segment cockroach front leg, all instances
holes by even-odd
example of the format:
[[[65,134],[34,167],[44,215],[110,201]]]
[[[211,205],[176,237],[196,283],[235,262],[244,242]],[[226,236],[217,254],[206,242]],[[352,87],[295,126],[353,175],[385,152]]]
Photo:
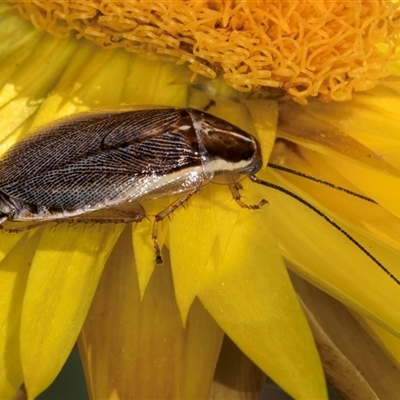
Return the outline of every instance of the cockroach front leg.
[[[241,196],[239,190],[242,188],[239,182],[230,182],[229,185],[232,195],[234,199],[239,205],[239,206],[243,208],[252,210],[256,210],[260,209],[263,205],[268,204],[268,200],[262,199],[258,204],[250,205],[249,205],[245,203],[241,200]]]

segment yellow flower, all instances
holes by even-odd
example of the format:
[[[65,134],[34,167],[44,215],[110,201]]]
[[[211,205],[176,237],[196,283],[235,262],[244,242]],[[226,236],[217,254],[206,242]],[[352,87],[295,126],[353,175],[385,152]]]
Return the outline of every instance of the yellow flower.
[[[253,204],[266,197],[270,204],[255,212],[239,208],[226,186],[207,185],[168,221],[162,223],[159,239],[164,246],[165,265],[155,267],[150,220],[137,225],[51,226],[13,236],[2,234],[0,243],[1,327],[0,394],[9,399],[24,381],[29,397],[34,398],[54,380],[77,339],[91,398],[208,398],[212,387],[214,397],[223,397],[225,388],[211,381],[224,379],[234,364],[244,363],[257,391],[261,386],[264,372],[295,398],[325,398],[325,384],[314,341],[281,257],[297,275],[292,278],[314,335],[328,377],[345,395],[377,393],[382,399],[397,392],[397,371],[360,330],[361,325],[398,365],[400,322],[396,300],[400,286],[372,260],[335,228],[294,199],[246,180],[242,182],[246,203]],[[57,118],[97,107],[133,104],[206,107],[212,101],[211,111],[259,137],[265,159],[335,183],[376,200],[377,205],[288,174],[264,168],[257,176],[291,190],[331,217],[395,276],[400,277],[398,258],[398,153],[397,122],[400,99],[398,82],[383,83],[369,92],[354,94],[350,102],[325,104],[313,98],[305,108],[278,92],[239,94],[218,81],[212,85],[189,86],[185,67],[162,61],[147,61],[122,49],[106,50],[76,38],[59,39],[32,28],[6,5],[0,4],[0,63],[2,86],[0,93],[1,154],[30,130]],[[211,77],[220,69],[227,83],[236,89],[249,90],[260,86],[283,89],[298,102],[305,103],[309,95],[323,100],[351,98],[352,92],[372,88],[386,75],[385,64],[395,58],[399,16],[392,2],[353,2],[345,6],[340,2],[144,2],[16,2],[17,8],[37,26],[63,36],[73,29],[104,46],[130,49],[149,57],[167,57],[189,63],[193,72]],[[368,375],[367,353],[372,349],[379,354],[379,367],[387,382]],[[169,204],[170,198],[145,203],[150,218]],[[227,343],[221,348],[224,332],[251,361],[246,364]],[[347,354],[354,344],[342,330],[352,333],[364,354]],[[348,309],[301,279],[299,275],[346,305]],[[268,36],[259,34],[266,19],[272,26]],[[233,374],[227,378],[228,386],[238,377]],[[291,38],[291,23],[298,29]],[[323,47],[315,47],[318,34]],[[278,138],[269,159],[277,130]],[[384,41],[383,51],[375,46]],[[301,48],[299,38],[308,45]]]

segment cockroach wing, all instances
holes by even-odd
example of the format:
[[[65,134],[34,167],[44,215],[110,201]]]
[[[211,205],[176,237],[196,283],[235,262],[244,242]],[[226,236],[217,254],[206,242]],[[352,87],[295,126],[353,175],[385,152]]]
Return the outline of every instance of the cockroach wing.
[[[66,210],[86,208],[101,204],[113,205],[151,193],[158,181],[176,172],[201,166],[197,143],[193,129],[187,129],[190,118],[186,110],[166,109],[85,114],[59,121],[49,126],[20,142],[9,150],[0,161],[0,191],[13,198],[26,203]],[[179,128],[183,124],[187,125],[182,133]]]

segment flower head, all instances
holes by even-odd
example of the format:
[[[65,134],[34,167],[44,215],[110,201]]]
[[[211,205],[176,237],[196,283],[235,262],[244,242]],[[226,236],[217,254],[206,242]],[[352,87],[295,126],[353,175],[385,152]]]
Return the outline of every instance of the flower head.
[[[242,182],[246,202],[251,204],[268,197],[270,205],[254,212],[239,208],[225,185],[207,185],[189,201],[187,209],[180,208],[160,227],[159,240],[164,249],[165,265],[155,267],[150,220],[134,226],[115,225],[46,227],[14,236],[1,234],[2,327],[2,393],[9,398],[23,381],[32,399],[55,378],[77,338],[90,394],[94,398],[163,397],[208,397],[213,379],[226,364],[218,359],[224,332],[235,343],[254,364],[296,398],[324,398],[325,385],[313,338],[281,258],[298,274],[347,305],[395,359],[400,329],[397,308],[398,286],[375,262],[324,220],[293,200],[246,180]],[[323,211],[380,260],[397,277],[398,202],[389,188],[398,185],[396,119],[400,97],[395,85],[381,84],[372,91],[354,95],[352,102],[324,104],[313,98],[307,107],[297,105],[281,93],[243,95],[218,81],[205,85],[189,86],[184,67],[161,61],[146,61],[122,49],[104,50],[87,41],[55,38],[32,28],[2,4],[3,35],[14,45],[2,51],[11,60],[2,67],[4,83],[0,93],[2,133],[2,152],[30,130],[58,118],[97,107],[135,104],[203,107],[259,137],[264,158],[282,166],[294,168],[377,199],[378,205],[315,186],[307,181],[265,168],[257,176],[294,191]],[[220,70],[228,84],[245,91],[260,86],[283,88],[301,103],[308,95],[326,99],[346,99],[353,90],[368,89],[387,74],[385,63],[395,56],[397,10],[391,2],[355,2],[346,7],[340,2],[91,2],[17,2],[17,8],[37,26],[62,35],[74,29],[96,41],[154,57],[188,61],[193,72],[211,75]],[[300,278],[293,278],[321,353],[328,376],[337,381],[325,348],[337,355],[331,341],[336,340],[322,320],[321,311],[312,299],[326,299],[315,289],[308,289]],[[143,203],[150,218],[170,205],[170,198]],[[332,299],[323,303],[329,315],[343,316],[346,310],[335,313]],[[259,49],[268,38],[274,38],[275,50]],[[326,46],[327,32],[333,34],[336,46]],[[323,47],[309,53],[316,40],[318,34]],[[296,40],[308,38],[305,50]],[[387,48],[379,51],[375,44],[383,41]],[[373,135],[384,123],[385,134]],[[345,52],[351,60],[344,66]]]

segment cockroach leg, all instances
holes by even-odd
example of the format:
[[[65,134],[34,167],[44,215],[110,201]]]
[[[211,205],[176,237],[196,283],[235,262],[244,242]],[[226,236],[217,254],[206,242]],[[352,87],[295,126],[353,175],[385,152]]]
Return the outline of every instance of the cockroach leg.
[[[156,264],[162,264],[163,260],[161,254],[161,252],[158,241],[158,226],[159,222],[173,213],[176,209],[182,205],[192,197],[200,188],[199,186],[186,193],[175,201],[168,207],[156,215],[154,220],[152,232],[152,238],[155,251],[156,255]]]
[[[89,214],[81,215],[77,217],[70,217],[47,220],[40,221],[31,223],[27,225],[16,228],[7,228],[0,224],[0,230],[5,233],[10,234],[15,234],[27,231],[47,225],[51,223],[58,225],[64,223],[68,223],[69,225],[73,225],[81,223],[86,224],[118,224],[122,223],[126,224],[134,222],[138,223],[142,221],[146,216],[143,208],[141,212],[136,212],[129,215],[126,211],[123,217],[117,216],[118,217],[110,216],[100,216]],[[1,222],[1,216],[0,219]]]
[[[243,208],[252,210],[256,210],[260,209],[263,205],[268,204],[267,200],[263,199],[257,204],[249,205],[245,203],[241,200],[241,196],[239,190],[242,188],[239,182],[234,182],[234,181],[229,183],[229,187],[232,194],[234,200],[236,201],[239,206]]]
[[[7,228],[3,226],[2,223],[11,220],[8,218],[4,220],[0,219],[0,229],[3,233],[10,234],[16,234],[28,231],[42,226],[48,224],[48,221],[41,221],[33,223],[28,224],[30,225],[23,226],[16,228]]]

